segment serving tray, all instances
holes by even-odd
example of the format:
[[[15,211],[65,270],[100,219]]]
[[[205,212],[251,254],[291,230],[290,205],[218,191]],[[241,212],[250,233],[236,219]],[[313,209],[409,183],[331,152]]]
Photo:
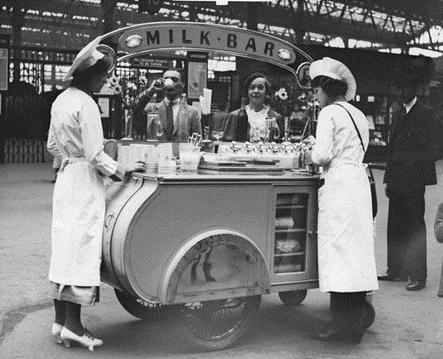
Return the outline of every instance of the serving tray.
[[[246,164],[243,166],[233,165],[229,165],[223,166],[204,163],[200,164],[198,168],[202,170],[208,170],[215,171],[219,173],[226,172],[246,172],[251,173],[249,172],[270,173],[282,173],[284,172],[282,168],[277,167],[274,165],[268,166],[270,165],[256,165]]]

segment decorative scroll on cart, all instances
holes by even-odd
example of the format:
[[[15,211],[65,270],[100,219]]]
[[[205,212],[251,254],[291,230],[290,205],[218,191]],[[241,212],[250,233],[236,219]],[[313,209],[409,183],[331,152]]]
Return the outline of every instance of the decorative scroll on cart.
[[[166,174],[135,174],[125,182],[111,184],[107,190],[107,206],[103,243],[102,280],[114,288],[119,302],[131,314],[142,319],[174,313],[182,327],[181,333],[195,346],[208,350],[223,349],[233,344],[247,332],[257,316],[262,295],[276,292],[285,304],[296,305],[304,301],[308,289],[318,287],[317,257],[317,189],[318,175],[301,170],[250,171],[246,165],[243,170],[213,171],[206,167],[193,174],[176,173]],[[136,25],[111,32],[101,38],[119,35],[120,50],[127,53],[117,60],[124,60],[156,51],[181,50],[215,51],[264,61],[279,66],[293,74],[302,88],[309,89],[306,67],[312,59],[299,48],[272,36],[244,29],[198,23],[167,22]],[[367,305],[367,326],[371,325],[374,318],[373,306]]]

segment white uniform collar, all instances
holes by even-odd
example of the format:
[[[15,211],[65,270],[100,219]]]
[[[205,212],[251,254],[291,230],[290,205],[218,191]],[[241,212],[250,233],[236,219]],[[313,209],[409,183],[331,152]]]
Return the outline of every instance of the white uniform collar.
[[[417,97],[413,97],[415,98],[409,102],[404,104],[406,112],[406,113],[410,113],[409,112],[414,105],[415,105],[417,101]]]

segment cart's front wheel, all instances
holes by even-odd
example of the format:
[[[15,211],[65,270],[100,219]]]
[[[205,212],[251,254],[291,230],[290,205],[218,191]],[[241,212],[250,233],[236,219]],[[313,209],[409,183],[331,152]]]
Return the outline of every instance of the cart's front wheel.
[[[307,289],[303,289],[305,290],[297,290],[291,291],[279,292],[279,297],[282,302],[287,305],[294,306],[298,305],[303,302],[307,295]]]
[[[363,322],[364,326],[366,329],[370,327],[373,323],[375,319],[375,310],[372,304],[366,301],[363,307],[364,317]]]
[[[146,320],[147,319],[153,320],[158,319],[167,315],[175,314],[178,307],[174,305],[159,305],[146,302],[141,299],[132,296],[119,290],[115,289],[115,293],[117,298],[119,302],[126,311],[132,315],[138,318]]]
[[[183,306],[181,310],[181,320],[182,326],[180,333],[187,341],[199,349],[208,350],[221,350],[231,346],[243,336],[246,334],[256,318],[260,306],[261,296],[254,296],[224,299],[220,300],[188,303]]]

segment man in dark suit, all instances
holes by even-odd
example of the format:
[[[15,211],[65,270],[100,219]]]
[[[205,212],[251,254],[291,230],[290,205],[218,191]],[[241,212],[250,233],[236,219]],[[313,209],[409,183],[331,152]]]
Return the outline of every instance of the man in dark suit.
[[[441,146],[442,138],[440,125],[433,108],[417,100],[416,93],[417,89],[425,77],[419,69],[413,67],[409,67],[400,71],[394,85],[399,91],[400,104],[403,108],[394,115],[393,124],[391,128],[386,168],[384,179],[386,195],[389,199],[388,227],[387,232],[387,273],[379,276],[378,280],[399,281],[409,281],[406,290],[415,291],[424,288],[426,284],[427,274],[426,229],[424,220],[425,204],[425,186],[437,184],[435,163],[442,155]]]
[[[163,74],[163,78],[153,81],[150,87],[137,96],[133,109],[133,117],[138,119],[143,118],[144,128],[147,128],[147,139],[154,139],[163,141],[180,142],[188,142],[188,138],[194,133],[202,134],[200,114],[197,108],[189,105],[185,102],[179,100],[183,87],[181,80],[181,75],[179,71],[175,69],[169,69]],[[147,114],[151,112],[155,112],[159,115],[161,126],[154,126],[154,124],[146,123]],[[154,94],[158,94],[164,92],[165,98],[161,101],[157,103],[149,103]]]

